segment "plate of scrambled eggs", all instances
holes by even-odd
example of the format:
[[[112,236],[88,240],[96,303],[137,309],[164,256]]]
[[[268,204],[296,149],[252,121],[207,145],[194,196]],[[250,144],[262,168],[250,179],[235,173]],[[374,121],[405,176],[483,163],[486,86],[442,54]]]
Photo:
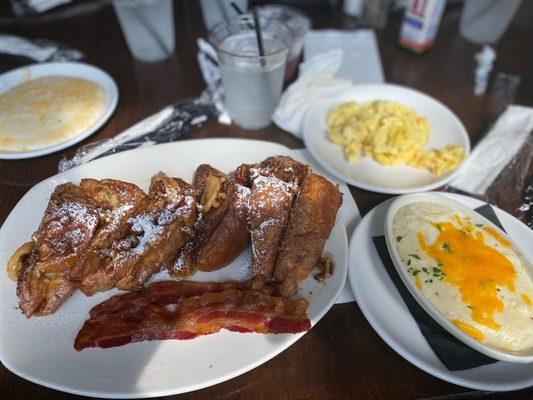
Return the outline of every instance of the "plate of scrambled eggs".
[[[66,62],[37,64],[16,69],[0,75],[0,159],[17,159],[35,157],[55,152],[77,143],[92,134],[105,123],[116,107],[118,99],[118,89],[112,78],[102,70],[87,64]]]
[[[357,85],[335,97],[317,103],[307,112],[303,126],[303,135],[306,146],[313,155],[330,173],[352,185],[371,191],[393,194],[400,194],[431,190],[448,183],[460,169],[470,150],[470,143],[466,130],[458,118],[444,105],[428,95],[402,86],[387,84]]]

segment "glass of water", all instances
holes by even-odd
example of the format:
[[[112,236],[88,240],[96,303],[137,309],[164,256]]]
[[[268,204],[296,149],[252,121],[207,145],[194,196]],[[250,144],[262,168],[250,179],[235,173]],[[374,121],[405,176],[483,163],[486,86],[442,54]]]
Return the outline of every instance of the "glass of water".
[[[260,129],[270,124],[271,117],[278,103],[281,92],[287,56],[291,41],[291,34],[287,26],[280,22],[270,19],[260,18],[262,36],[264,51],[264,56],[260,56],[254,21],[250,15],[241,15],[226,22],[222,22],[213,29],[209,36],[211,42],[217,51],[226,103],[230,116],[237,125],[249,129]]]
[[[148,62],[156,62],[167,58],[174,52],[175,44],[175,37],[173,7],[172,0],[113,0],[113,5],[123,33],[125,37],[128,47],[135,58],[141,61]]]

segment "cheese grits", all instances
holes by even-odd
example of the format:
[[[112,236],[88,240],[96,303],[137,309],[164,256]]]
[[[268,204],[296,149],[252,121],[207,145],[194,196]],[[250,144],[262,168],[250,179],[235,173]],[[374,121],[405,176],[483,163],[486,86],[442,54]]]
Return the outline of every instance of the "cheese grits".
[[[475,215],[470,216],[444,205],[427,202],[415,202],[400,208],[393,220],[393,237],[403,264],[418,289],[435,308],[458,328],[471,337],[487,345],[510,351],[523,351],[533,347],[533,284],[530,276],[512,244],[495,229],[476,219]]]
[[[56,76],[47,76],[25,82],[0,95],[0,151],[11,152],[29,151],[41,149],[55,145],[77,136],[93,126],[104,114],[105,106],[105,95],[103,90],[98,84],[84,79]]]

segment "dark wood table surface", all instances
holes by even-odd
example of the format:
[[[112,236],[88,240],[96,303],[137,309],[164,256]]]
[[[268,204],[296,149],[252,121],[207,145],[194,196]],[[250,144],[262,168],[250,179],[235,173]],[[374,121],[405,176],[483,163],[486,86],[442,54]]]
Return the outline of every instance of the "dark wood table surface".
[[[533,388],[504,394],[481,392],[457,386],[435,378],[407,362],[382,341],[365,319],[357,305],[353,303],[334,306],[316,326],[300,340],[281,354],[250,372],[215,386],[179,396],[184,399],[302,399],[306,398],[327,399],[407,399],[414,398],[469,399],[486,398],[533,399]],[[205,87],[196,60],[196,38],[205,33],[198,2],[190,1],[175,1],[176,51],[170,59],[160,63],[150,64],[136,62],[129,53],[112,9],[106,1],[86,2],[75,8],[64,7],[41,16],[16,20],[9,16],[5,3],[0,8],[0,31],[31,37],[57,40],[82,50],[87,56],[86,61],[107,71],[117,82],[120,93],[118,108],[108,122],[94,135],[80,144],[115,135],[139,120],[180,99],[198,96]],[[494,117],[489,106],[489,95],[476,97],[473,93],[474,54],[481,48],[464,40],[458,33],[460,6],[452,5],[446,10],[434,48],[422,55],[415,55],[397,46],[400,15],[392,15],[386,28],[377,34],[386,81],[406,85],[428,93],[449,106],[463,122],[474,142],[483,134]],[[523,7],[504,36],[495,47],[498,55],[494,70],[521,75],[522,81],[517,93],[516,103],[533,106],[533,58],[530,53],[533,34],[531,1]],[[58,163],[63,156],[71,157],[75,150],[74,146],[62,152],[29,160],[0,161],[0,223],[4,220],[21,197],[36,183],[56,173]],[[272,125],[256,132],[211,122],[185,138],[232,137],[260,139],[278,142],[293,148],[302,147],[302,142]],[[0,399],[64,399],[78,397],[42,387],[18,377],[0,365]],[[315,28],[353,29],[358,27],[357,22],[342,15],[337,8],[308,6],[303,9],[312,16]],[[363,215],[390,196],[352,188],[352,192]],[[0,73],[21,65],[22,60],[0,57]]]

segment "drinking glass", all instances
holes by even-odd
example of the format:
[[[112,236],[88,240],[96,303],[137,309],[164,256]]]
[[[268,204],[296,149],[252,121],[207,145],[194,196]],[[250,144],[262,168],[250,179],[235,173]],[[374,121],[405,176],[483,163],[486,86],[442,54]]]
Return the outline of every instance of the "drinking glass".
[[[135,58],[141,61],[150,62],[160,61],[167,58],[174,52],[175,44],[174,18],[172,0],[113,0],[113,5],[123,33],[129,49]]]
[[[242,12],[247,12],[248,8],[248,0],[200,0],[200,6],[205,27],[208,31],[214,28],[219,22],[226,21],[238,15],[238,13],[231,5],[233,2]]]
[[[311,21],[309,17],[299,10],[292,7],[280,5],[266,5],[260,7],[259,11],[260,15],[268,19],[275,19],[282,22],[288,27],[291,32],[292,40],[291,46],[287,58],[287,64],[285,72],[285,80],[288,81],[295,77],[300,59],[301,59],[304,37],[311,27]]]
[[[468,40],[475,43],[480,44],[494,43],[498,41],[505,32],[511,22],[521,3],[521,0],[466,0],[461,15],[459,29],[462,36]]]
[[[260,21],[264,51],[264,55],[260,56],[255,28],[254,19],[249,15],[242,15],[225,22],[220,23],[210,33],[209,38],[217,52],[227,108],[231,118],[239,126],[249,129],[259,129],[267,126],[278,103],[281,92],[287,56],[291,40],[291,35],[289,30],[283,23],[273,20],[260,17]]]

